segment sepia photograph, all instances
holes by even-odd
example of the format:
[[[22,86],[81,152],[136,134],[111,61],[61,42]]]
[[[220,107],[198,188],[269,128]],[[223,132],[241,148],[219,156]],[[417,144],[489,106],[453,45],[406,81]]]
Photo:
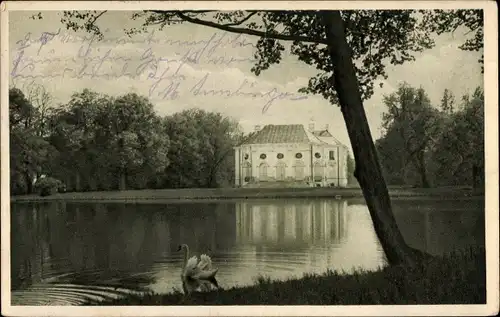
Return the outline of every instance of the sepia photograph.
[[[4,1],[1,10],[2,70],[1,111],[2,316],[106,316],[311,315],[497,315],[499,307],[498,110],[498,14],[494,1],[381,2],[375,1],[326,2],[216,1],[153,2]]]

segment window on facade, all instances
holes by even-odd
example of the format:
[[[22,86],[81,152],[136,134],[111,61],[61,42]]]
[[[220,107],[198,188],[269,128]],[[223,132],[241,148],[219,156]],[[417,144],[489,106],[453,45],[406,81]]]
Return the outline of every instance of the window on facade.
[[[282,153],[278,153],[277,156],[278,159],[283,159],[284,155]]]
[[[305,166],[303,162],[301,161],[297,161],[294,167],[295,177],[296,180],[304,180],[305,175],[304,174]]]
[[[329,159],[331,160],[335,160],[335,151],[329,151]]]
[[[244,159],[247,160],[248,160],[249,156],[249,154],[244,154]]]
[[[245,162],[242,167],[242,175],[245,181],[248,182],[252,176],[251,164],[247,162]]]
[[[301,159],[302,158],[302,154],[300,153],[296,153],[295,157],[298,159]]]
[[[314,181],[321,181],[324,176],[324,167],[322,164],[318,163],[316,163],[313,168],[314,170],[314,174],[313,172],[314,177]]]
[[[286,176],[286,167],[284,163],[282,162],[281,162],[277,164],[276,169],[276,179],[279,181],[284,181]]]
[[[336,178],[337,176],[337,171],[335,166],[329,166],[328,169],[328,178]]]
[[[321,154],[318,152],[316,152],[314,156],[319,159],[320,157],[321,159]]]
[[[261,163],[259,167],[259,175],[260,181],[266,181],[268,176],[267,171],[268,165],[265,163]]]
[[[261,160],[262,159],[266,159],[267,155],[266,157],[266,153],[265,155],[264,153],[260,155]]]

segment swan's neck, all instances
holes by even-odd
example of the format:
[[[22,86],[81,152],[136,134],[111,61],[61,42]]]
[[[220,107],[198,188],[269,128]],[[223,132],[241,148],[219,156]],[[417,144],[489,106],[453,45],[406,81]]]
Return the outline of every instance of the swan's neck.
[[[189,248],[186,246],[184,250],[184,257],[183,261],[184,267],[186,267],[189,255]]]

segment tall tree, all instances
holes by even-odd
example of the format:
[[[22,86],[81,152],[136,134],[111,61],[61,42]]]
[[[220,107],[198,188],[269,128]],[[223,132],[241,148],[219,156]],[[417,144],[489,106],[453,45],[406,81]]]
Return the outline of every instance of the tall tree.
[[[100,133],[99,128],[99,120],[102,120],[110,101],[109,97],[84,89],[82,92],[74,93],[68,103],[57,109],[50,121],[51,130],[50,141],[56,148],[59,154],[58,158],[54,160],[54,173],[62,179],[67,184],[68,188],[78,191],[82,190],[84,186],[94,190],[95,175],[99,174],[95,168],[99,166],[98,162],[103,149],[98,147],[95,142],[97,134]],[[97,143],[97,145],[102,145],[102,143]]]
[[[482,89],[478,87],[471,96],[467,94],[463,96],[460,109],[450,115],[439,139],[433,154],[433,160],[437,162],[437,179],[448,184],[457,185],[469,184],[479,188],[484,186],[484,93]]]
[[[427,168],[427,157],[435,143],[439,133],[442,123],[441,117],[438,110],[432,106],[428,97],[422,88],[416,89],[404,83],[399,86],[398,91],[388,96],[384,96],[384,102],[388,109],[383,115],[383,127],[388,131],[392,130],[396,131],[397,135],[387,134],[393,142],[393,146],[402,145],[402,163],[401,167],[405,170],[407,162],[411,162],[419,173],[422,187],[430,187]]]
[[[237,122],[218,113],[209,112],[199,109],[189,109],[170,116],[165,119],[165,127],[166,133],[172,141],[169,157],[171,164],[167,170],[167,186],[172,187],[218,187],[222,185],[222,181],[234,173],[234,161],[230,155],[241,133]]]
[[[258,61],[252,71],[257,74],[275,64],[280,62],[284,46],[280,41],[291,41],[291,53],[307,64],[313,65],[320,71],[318,75],[310,79],[309,84],[303,91],[320,94],[335,104],[340,104],[353,150],[356,164],[355,175],[361,187],[373,220],[375,230],[390,263],[413,263],[420,258],[420,254],[406,244],[398,228],[393,215],[387,187],[382,174],[363,106],[363,100],[370,97],[373,93],[374,80],[380,77],[387,77],[384,63],[400,64],[414,59],[413,53],[431,47],[433,43],[426,31],[422,32],[413,10],[292,11],[244,11],[226,12],[200,11],[168,11],[150,10],[133,14],[132,18],[144,18],[144,29],[151,25],[157,25],[160,29],[172,23],[192,23],[230,32],[258,36],[256,57]],[[83,13],[77,12],[65,12],[63,23],[75,30],[83,29],[103,36],[96,22],[105,12],[94,12]]]
[[[131,183],[131,179],[138,176],[143,171],[147,170],[154,174],[161,171],[166,167],[168,162],[167,155],[167,151],[169,140],[167,136],[162,133],[160,121],[155,112],[153,104],[146,98],[133,93],[129,93],[115,99],[111,102],[106,115],[109,128],[110,126],[109,135],[110,149],[108,154],[115,163],[113,167],[119,177],[119,189],[124,190]],[[136,184],[140,187],[144,187],[147,180],[143,179],[141,184]]]
[[[390,185],[401,185],[414,184],[418,181],[415,177],[415,170],[413,165],[409,162],[404,140],[399,131],[393,127],[389,129],[385,129],[382,136],[375,143],[377,151],[380,157],[382,167],[385,179]]]
[[[37,123],[40,119],[40,114],[37,108],[28,100],[23,92],[16,88],[9,89],[9,108],[10,152],[10,161],[11,191],[16,194],[21,193],[32,194],[34,182],[46,167],[53,150],[50,145],[38,132]]]
[[[441,110],[446,114],[451,114],[457,109],[453,108],[455,107],[455,101],[453,93],[447,89],[445,89],[441,101]]]
[[[81,92],[74,94],[68,104],[59,109],[52,118],[52,133],[50,139],[52,144],[59,150],[60,156],[55,162],[53,172],[62,176],[71,175],[71,180],[65,180],[68,184],[75,183],[69,187],[79,191],[85,189],[89,190],[106,189],[145,188],[150,181],[154,183],[157,175],[168,165],[167,154],[169,141],[168,136],[164,135],[160,120],[154,111],[153,106],[146,98],[133,94],[128,94],[114,98],[96,93],[86,89]]]

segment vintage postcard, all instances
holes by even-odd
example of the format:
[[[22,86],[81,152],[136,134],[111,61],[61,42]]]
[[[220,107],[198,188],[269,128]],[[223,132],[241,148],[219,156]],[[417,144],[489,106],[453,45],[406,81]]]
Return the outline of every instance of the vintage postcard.
[[[1,118],[2,316],[419,316],[496,315],[499,308],[498,109],[498,11],[492,1],[202,1],[162,2],[6,1],[1,3]]]

